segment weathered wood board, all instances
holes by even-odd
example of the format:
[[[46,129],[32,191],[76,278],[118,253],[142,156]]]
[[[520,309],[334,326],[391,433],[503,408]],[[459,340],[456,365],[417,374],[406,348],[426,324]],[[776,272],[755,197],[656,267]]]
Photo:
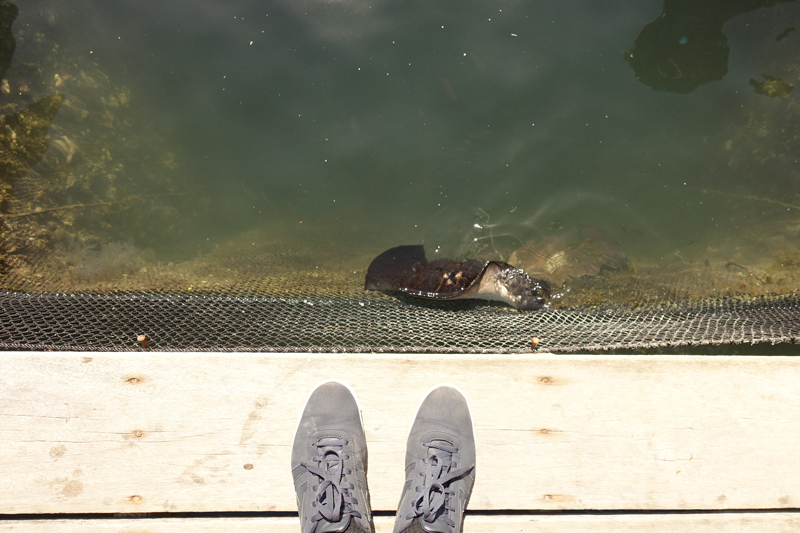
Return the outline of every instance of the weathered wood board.
[[[53,513],[295,511],[295,499],[288,466],[293,435],[300,410],[313,386],[330,377],[345,380],[355,389],[361,406],[370,450],[369,480],[374,510],[395,510],[403,480],[403,454],[408,429],[422,395],[434,384],[447,381],[463,389],[471,404],[478,444],[477,481],[470,510],[539,509],[775,509],[800,507],[800,360],[788,357],[592,356],[325,355],[108,353],[0,353],[0,513]]]
[[[800,530],[800,515],[796,513],[770,513],[702,514],[677,515],[663,514],[636,515],[498,516],[483,516],[467,515],[463,529],[469,533],[596,533],[764,533],[793,533]],[[11,522],[0,522],[0,532],[31,533],[263,533],[296,533],[300,530],[298,518],[221,518],[84,520],[42,520]],[[378,517],[375,521],[376,533],[391,533],[394,520],[388,517]]]

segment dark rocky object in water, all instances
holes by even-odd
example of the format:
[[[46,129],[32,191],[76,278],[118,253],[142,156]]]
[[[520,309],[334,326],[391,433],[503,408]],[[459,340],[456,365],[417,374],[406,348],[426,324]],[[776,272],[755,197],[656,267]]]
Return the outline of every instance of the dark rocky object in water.
[[[742,13],[792,0],[723,0],[712,2],[703,2],[695,0],[665,0],[660,16],[643,27],[630,50],[623,51],[623,56],[639,81],[657,90],[687,94],[704,84],[722,79],[727,72],[729,49],[723,27],[726,21]]]
[[[796,27],[788,27],[777,36],[776,37],[776,42],[780,42],[781,41],[788,36],[791,32],[795,31]]]
[[[4,78],[9,67],[15,51],[16,43],[11,27],[19,12],[17,6],[9,3],[4,0],[0,0],[0,81]]]
[[[776,97],[787,98],[792,90],[793,89],[793,85],[787,83],[780,79],[769,76],[765,74],[761,74],[765,81],[761,82],[751,78],[748,83],[754,87],[755,92],[769,97]]]
[[[374,259],[368,269],[365,282],[365,290],[396,291],[415,297],[440,300],[467,299],[479,299],[501,301],[521,310],[535,310],[541,308],[550,296],[549,286],[546,282],[530,278],[524,271],[503,262],[491,261],[438,259],[428,262],[422,245],[406,245],[389,249]]]

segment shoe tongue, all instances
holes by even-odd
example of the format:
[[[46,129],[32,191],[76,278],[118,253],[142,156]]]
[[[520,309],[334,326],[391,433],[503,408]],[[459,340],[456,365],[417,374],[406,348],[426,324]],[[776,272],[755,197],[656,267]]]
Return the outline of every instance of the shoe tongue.
[[[445,523],[441,520],[438,519],[431,523],[426,522],[423,518],[418,518],[418,522],[421,527],[422,531],[426,533],[451,533],[452,529]]]
[[[451,533],[452,528],[439,518],[432,522],[428,522],[419,516],[418,522],[422,530],[426,533]],[[430,447],[429,453],[437,457],[442,463],[446,471],[448,465],[452,459],[452,454],[448,451]],[[453,447],[452,443],[444,440],[434,439],[429,442],[435,445],[441,445],[445,447]]]
[[[330,446],[335,445],[334,443],[342,442],[340,441],[342,440],[337,437],[323,437],[318,440],[318,445],[323,446]]]
[[[315,533],[341,533],[345,532],[350,524],[351,519],[351,515],[343,515],[341,520],[335,523],[327,522],[323,520],[317,523],[317,528],[315,529]]]
[[[429,453],[440,459],[444,459],[445,467],[452,459],[452,452],[432,447],[429,449]],[[452,443],[442,440],[432,440],[431,444],[444,446],[445,447],[452,447]]]
[[[342,514],[341,520],[337,522],[328,522],[323,519],[318,522],[314,533],[344,533],[348,528],[351,522],[351,516],[348,514]],[[321,453],[328,451],[340,451],[342,447],[340,438],[336,437],[324,437],[318,440],[318,446]],[[333,454],[330,454],[329,460],[337,457]],[[336,496],[341,498],[341,493]],[[345,508],[344,502],[341,508]]]

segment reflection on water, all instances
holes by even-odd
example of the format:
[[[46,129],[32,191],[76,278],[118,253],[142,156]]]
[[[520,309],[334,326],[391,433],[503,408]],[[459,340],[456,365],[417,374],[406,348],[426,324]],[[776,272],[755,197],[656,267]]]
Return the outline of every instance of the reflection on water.
[[[633,70],[638,80],[656,89],[684,94],[692,92],[703,84],[722,79],[728,71],[729,47],[722,28],[727,21],[744,13],[793,0],[740,0],[716,2],[698,2],[690,0],[665,0],[661,15],[644,26],[631,48],[623,52],[623,56]],[[777,42],[788,35],[788,28],[775,37]]]
[[[115,2],[34,0],[16,5],[0,0],[0,265],[0,287],[17,290],[237,290],[237,280],[285,276],[334,288],[336,294],[360,299],[367,265],[379,253],[396,245],[424,243],[427,257],[508,261],[560,289],[553,306],[595,305],[605,302],[634,305],[723,296],[743,297],[796,291],[800,274],[800,111],[792,88],[800,79],[800,37],[793,29],[800,7],[790,0],[720,2],[648,1],[465,4],[453,1],[411,7],[391,2],[275,2],[266,7],[248,2]]]

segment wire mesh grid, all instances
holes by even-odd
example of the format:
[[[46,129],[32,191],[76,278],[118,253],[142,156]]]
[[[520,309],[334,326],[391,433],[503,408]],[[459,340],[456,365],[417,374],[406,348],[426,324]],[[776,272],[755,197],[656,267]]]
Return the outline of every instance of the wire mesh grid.
[[[430,353],[531,353],[533,337],[541,339],[535,349],[544,352],[754,343],[795,343],[800,336],[800,299],[795,295],[738,300],[710,300],[697,304],[627,312],[607,310],[547,310],[526,313],[499,306],[469,303],[417,305],[400,299],[378,295],[357,299],[293,298],[174,294],[41,294],[8,291],[0,294],[0,348],[15,349],[103,351],[132,351],[145,349],[136,338],[146,334],[149,349],[170,351],[355,352]]]

